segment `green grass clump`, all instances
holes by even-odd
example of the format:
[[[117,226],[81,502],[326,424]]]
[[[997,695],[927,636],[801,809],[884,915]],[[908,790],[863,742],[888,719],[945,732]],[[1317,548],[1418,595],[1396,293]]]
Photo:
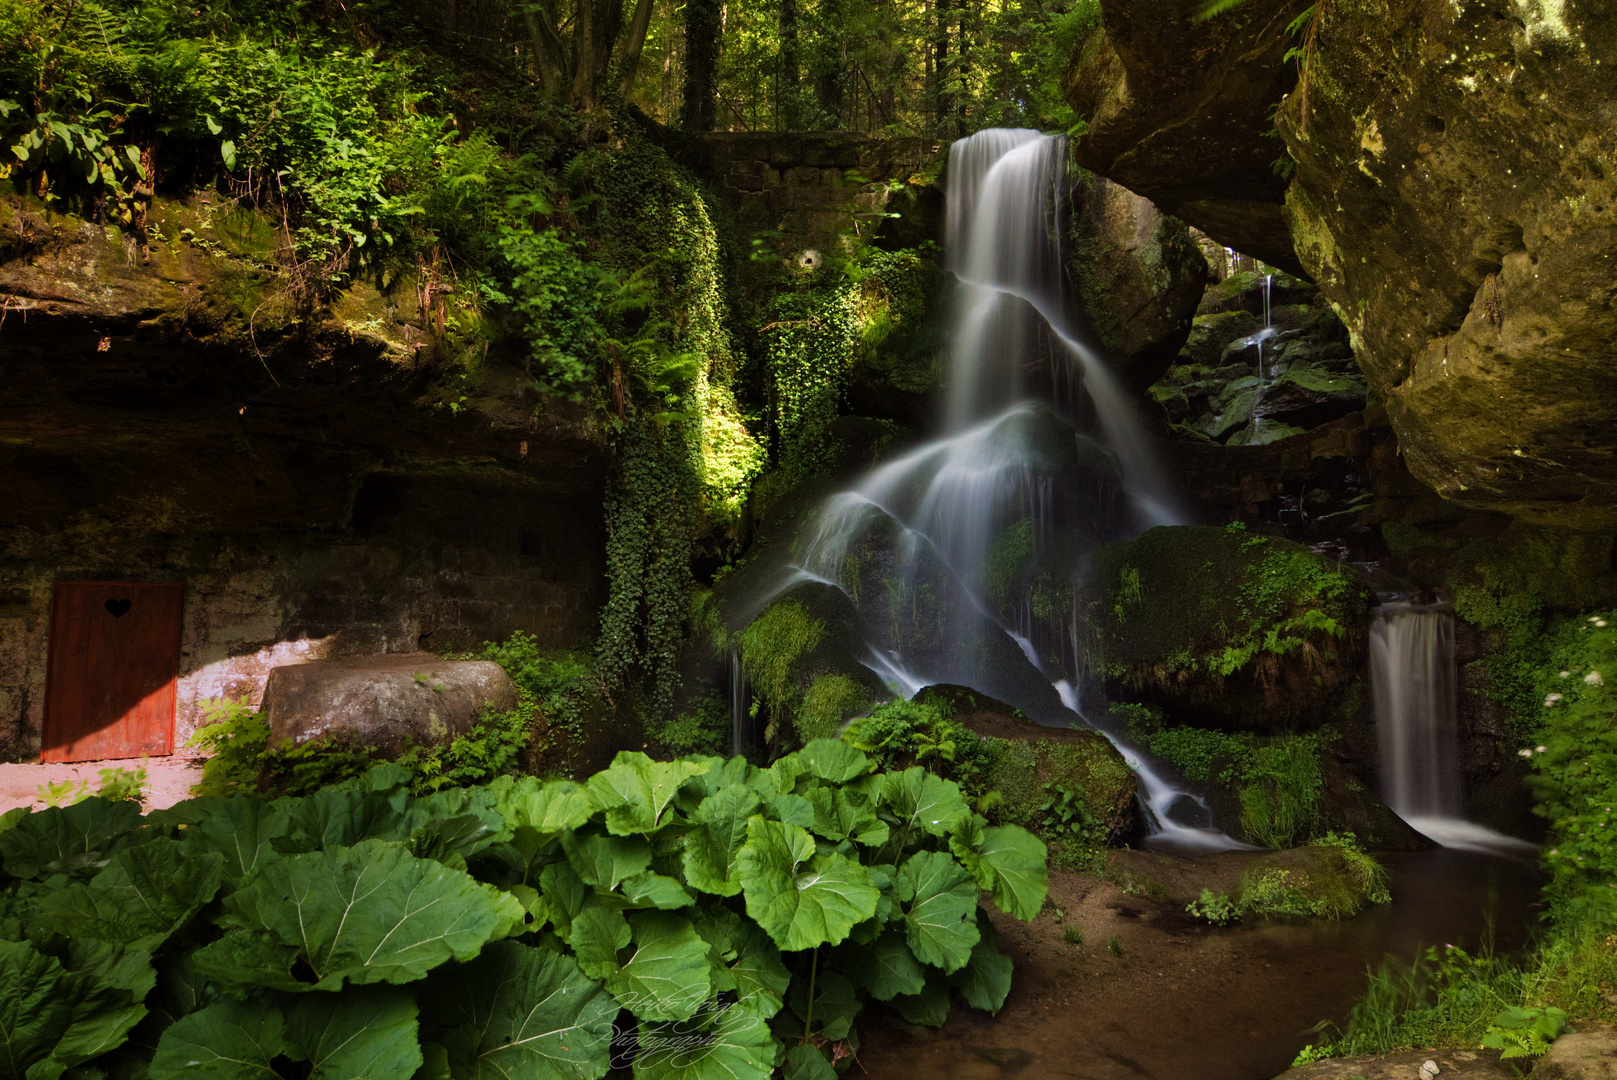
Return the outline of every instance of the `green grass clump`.
[[[828,674],[815,677],[805,693],[803,703],[796,718],[799,740],[806,743],[816,738],[834,738],[847,717],[868,707],[870,700],[869,690],[845,674]]]

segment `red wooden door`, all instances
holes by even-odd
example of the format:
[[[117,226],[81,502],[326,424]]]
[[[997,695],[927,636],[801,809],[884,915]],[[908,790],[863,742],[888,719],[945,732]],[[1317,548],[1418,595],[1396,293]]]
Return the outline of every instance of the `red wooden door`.
[[[169,754],[171,749],[181,637],[183,585],[177,584],[91,582],[58,582],[55,588],[49,651],[42,757],[44,762],[66,762]]]

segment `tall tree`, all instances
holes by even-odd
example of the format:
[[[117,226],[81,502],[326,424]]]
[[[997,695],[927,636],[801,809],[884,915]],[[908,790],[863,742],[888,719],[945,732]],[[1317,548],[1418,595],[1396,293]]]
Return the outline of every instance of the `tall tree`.
[[[536,71],[543,91],[552,96],[566,95],[574,106],[588,111],[600,101],[608,76],[613,49],[622,28],[623,0],[575,0],[570,4],[556,0],[532,0],[520,8],[528,34]],[[644,40],[643,29],[638,40]],[[638,44],[634,46],[638,60]]]
[[[798,44],[799,34],[797,0],[781,0],[778,25],[780,44],[777,80],[777,96],[780,125],[787,130],[797,130],[802,124],[800,100]]]
[[[720,0],[685,0],[685,74],[681,126],[688,131],[713,130],[716,110],[717,72],[721,30]]]

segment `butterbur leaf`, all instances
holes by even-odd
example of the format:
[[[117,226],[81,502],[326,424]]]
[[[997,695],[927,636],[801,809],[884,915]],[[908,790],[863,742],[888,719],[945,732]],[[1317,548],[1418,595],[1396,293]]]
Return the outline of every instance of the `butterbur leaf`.
[[[663,910],[674,910],[694,904],[693,898],[676,879],[647,871],[627,877],[620,885],[618,892],[602,899],[608,904],[615,902],[630,908],[655,908]]]
[[[749,922],[741,922],[736,929],[733,941],[735,958],[728,967],[734,980],[737,999],[734,1009],[768,1020],[783,1007],[784,998],[791,976],[781,959],[779,949],[763,930]]]
[[[895,896],[902,906],[906,939],[918,960],[952,972],[964,966],[980,936],[975,921],[977,888],[971,877],[949,854],[933,851],[922,851],[911,856],[900,868],[894,882]]]
[[[970,1006],[997,1014],[1003,1005],[1012,983],[1013,962],[998,949],[997,934],[987,912],[980,908],[976,915],[981,938],[972,948],[970,958],[966,966],[952,974],[950,980]]]
[[[839,739],[822,739],[813,740],[798,753],[799,764],[811,775],[834,784],[843,784],[870,771],[875,767],[873,762],[861,751]]]
[[[787,1053],[783,1068],[784,1072],[784,1080],[837,1080],[837,1073],[818,1046],[811,1044],[801,1044],[790,1048]]]
[[[855,924],[874,915],[879,895],[862,866],[838,854],[818,854],[811,834],[795,826],[754,816],[748,823],[748,839],[738,857],[748,915],[765,930],[782,950],[792,951],[841,942]]]
[[[889,826],[880,820],[864,795],[847,789],[818,786],[809,790],[805,796],[814,809],[813,831],[829,840],[840,841],[850,837],[867,846],[875,846],[885,842],[889,835]]]
[[[754,1015],[743,1013],[734,1006],[704,1014],[705,1023],[640,1024],[638,1034],[641,1051],[633,1063],[635,1080],[767,1080],[773,1074],[778,1044],[766,1021]]]
[[[422,1015],[430,1020],[429,1037],[444,1047],[454,1080],[595,1080],[607,1073],[617,1002],[596,982],[585,977],[572,957],[504,940],[488,946],[475,960],[435,970],[419,993]]]
[[[980,852],[983,843],[986,820],[979,815],[973,814],[958,821],[948,840],[950,850],[973,877],[981,889],[988,890],[993,887],[994,879],[992,868],[983,863]]]
[[[313,850],[352,846],[371,839],[402,841],[428,822],[432,815],[427,807],[402,797],[394,798],[384,791],[364,791],[358,784],[324,788],[294,804],[291,813],[292,825],[306,837]],[[295,845],[279,844],[279,848],[286,849]],[[394,804],[403,801],[403,807]]]
[[[270,803],[247,795],[190,800],[191,803],[206,803],[208,812],[186,828],[183,841],[188,851],[197,853],[218,852],[224,859],[223,870],[226,880],[238,882],[252,876],[264,864],[280,857],[272,843],[273,838],[287,834],[290,819],[288,809],[282,802]]]
[[[883,786],[882,798],[891,813],[897,818],[900,828],[914,831],[918,830],[937,837],[947,836],[960,820],[970,814],[969,808],[955,783],[941,778],[917,765],[898,774],[889,774]]]
[[[859,947],[844,946],[839,955],[840,966],[875,1000],[887,1001],[897,996],[919,994],[925,987],[925,971],[910,949],[902,932],[888,927],[871,945]]]
[[[736,858],[745,840],[748,819],[761,809],[762,803],[755,792],[740,784],[733,784],[707,797],[693,813],[694,828],[685,837],[682,859],[686,880],[695,889],[723,896],[733,896],[742,890],[736,871]]]
[[[604,979],[618,970],[618,953],[629,945],[632,937],[628,921],[620,911],[600,906],[592,906],[584,910],[571,922],[567,940],[574,950],[581,970],[592,978]]]
[[[640,752],[622,751],[616,757],[611,767],[589,778],[586,786],[597,807],[604,811],[607,829],[616,836],[651,833],[666,823],[665,813],[682,785],[693,777],[709,771],[709,762],[682,760],[667,762],[654,761]]]
[[[907,1022],[930,1027],[940,1027],[946,1022],[950,1009],[949,986],[942,978],[934,975],[928,977],[924,988],[919,994],[894,997],[890,1003]]]
[[[778,821],[801,828],[811,828],[815,822],[814,805],[805,797],[795,794],[777,794],[768,797],[767,801],[772,815]]]
[[[296,992],[310,988],[292,973],[299,960],[299,949],[266,934],[239,929],[191,953],[191,963],[198,974],[228,990],[241,992],[258,987]]]
[[[1043,841],[1019,826],[1007,825],[986,828],[980,854],[981,862],[993,871],[992,897],[995,904],[1002,910],[1023,921],[1031,921],[1042,907],[1048,888],[1047,848]]]
[[[251,883],[225,900],[234,921],[295,948],[317,977],[317,989],[339,989],[345,979],[358,984],[412,982],[448,959],[468,959],[505,926],[510,916],[494,898],[465,873],[409,855],[400,845],[369,839],[355,846],[294,856],[268,864]]]
[[[224,857],[215,851],[185,856],[184,844],[161,837],[136,848],[118,851],[106,868],[87,885],[75,885],[44,896],[34,923],[44,930],[75,938],[87,938],[118,942],[135,949],[154,950],[213,898],[221,885]]]
[[[528,827],[543,835],[557,836],[583,826],[595,811],[595,805],[585,788],[571,781],[542,782],[532,777],[522,777],[502,782],[498,781],[496,808],[511,828]]]
[[[89,797],[69,806],[49,808],[23,817],[12,827],[0,833],[0,852],[6,873],[19,878],[33,878],[58,873],[73,873],[105,864],[113,848],[124,836],[141,825],[140,804],[129,801],[112,802],[98,797]]]
[[[606,891],[615,890],[626,879],[646,870],[650,866],[651,852],[649,843],[637,836],[609,836],[595,834],[568,834],[562,838],[562,845],[570,864],[584,883]]]
[[[815,1033],[827,1040],[836,1041],[846,1038],[861,1008],[853,984],[844,976],[834,971],[820,971],[814,982],[814,1001],[811,1020]],[[800,1019],[808,1018],[809,983],[799,979],[791,988],[791,1004],[793,1013]]]
[[[706,944],[685,917],[663,912],[645,912],[630,916],[633,950],[625,962],[604,981],[620,1004],[645,1021],[678,1021],[690,1019],[712,995]]]
[[[0,942],[0,1080],[22,1080],[31,1066],[46,1059],[73,1021],[74,1004],[79,994],[80,979],[66,971],[54,957],[42,955],[26,942]]]
[[[323,995],[306,995],[286,1012],[283,1036],[288,1056],[313,1064],[308,1080],[409,1080],[424,1061],[417,1039],[417,1008],[410,990],[387,987],[365,987],[346,990],[333,1001]]]
[[[555,863],[545,867],[540,876],[540,892],[545,900],[551,921],[560,935],[564,937],[568,936],[571,923],[581,912],[595,902],[590,890],[568,863]]]
[[[261,1000],[237,1001],[223,998],[200,1011],[179,1019],[164,1032],[148,1070],[149,1080],[261,1080],[274,1075],[271,1063],[285,1051],[282,1014],[272,1005]]]

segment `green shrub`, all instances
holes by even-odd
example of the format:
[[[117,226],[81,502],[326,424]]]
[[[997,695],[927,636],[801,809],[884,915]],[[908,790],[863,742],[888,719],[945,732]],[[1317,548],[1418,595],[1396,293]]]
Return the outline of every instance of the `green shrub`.
[[[724,696],[714,690],[693,697],[685,709],[668,722],[660,723],[653,717],[646,717],[646,733],[665,749],[676,754],[698,753],[719,754],[728,751],[731,738],[732,719],[730,704]]]
[[[969,809],[956,786],[919,768],[887,773],[846,744],[821,739],[761,770],[736,757],[657,761],[629,752],[584,783],[503,777],[490,784],[414,796],[408,770],[392,763],[301,798],[204,797],[143,817],[135,805],[90,798],[72,806],[0,817],[0,997],[10,1074],[146,1075],[161,1080],[199,1075],[200,1062],[228,1062],[231,1075],[297,1078],[313,1074],[407,1080],[420,1074],[603,1077],[615,1058],[641,1075],[667,1075],[654,1047],[672,1037],[703,1047],[677,1074],[689,1079],[767,1080],[791,1041],[799,1075],[821,1075],[857,1041],[851,1025],[868,1002],[886,1002],[913,1022],[941,1026],[956,992],[971,1006],[997,1012],[1010,988],[1011,961],[1000,953],[979,893],[1020,920],[1035,917],[1047,894],[1043,844],[1017,827],[992,827]]]

